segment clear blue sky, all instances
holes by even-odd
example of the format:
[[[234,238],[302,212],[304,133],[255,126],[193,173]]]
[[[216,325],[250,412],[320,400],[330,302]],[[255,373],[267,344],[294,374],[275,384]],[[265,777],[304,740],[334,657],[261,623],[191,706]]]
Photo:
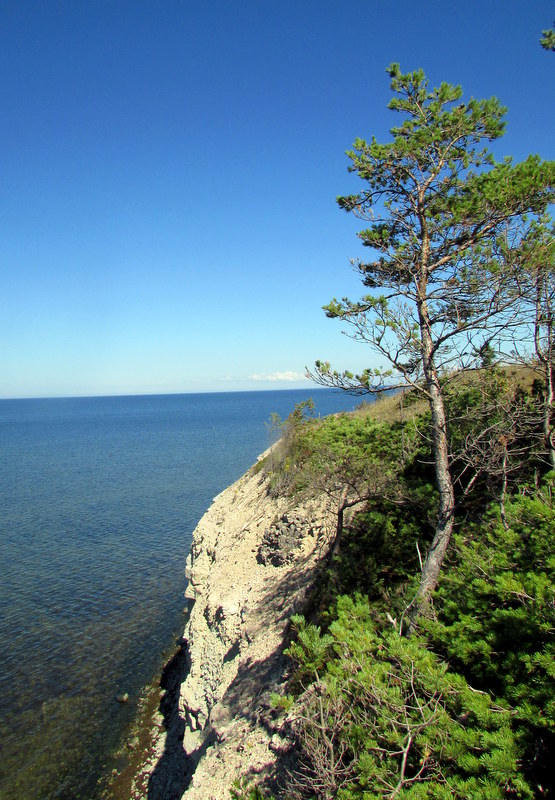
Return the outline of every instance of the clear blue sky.
[[[498,155],[555,157],[555,57],[539,47],[541,30],[552,26],[555,10],[552,0],[486,0],[451,3],[444,0],[351,0],[259,0],[188,2],[181,0],[5,0],[1,6],[1,72],[0,397],[208,391],[302,386],[304,367],[319,358],[331,360],[335,367],[358,370],[373,363],[371,353],[341,334],[339,324],[326,318],[320,307],[334,296],[358,297],[361,288],[348,260],[361,254],[356,221],[337,208],[334,197],[358,188],[344,153],[356,136],[384,140],[396,118],[385,109],[390,96],[385,67],[396,60],[404,71],[423,67],[433,86],[444,80],[462,85],[466,96],[497,96],[509,108],[507,134],[496,147]]]

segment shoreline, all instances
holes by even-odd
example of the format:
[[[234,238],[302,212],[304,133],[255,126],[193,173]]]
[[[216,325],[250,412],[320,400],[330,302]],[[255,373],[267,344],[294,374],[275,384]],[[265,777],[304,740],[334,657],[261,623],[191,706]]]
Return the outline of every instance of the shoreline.
[[[99,779],[97,800],[130,800],[146,798],[148,793],[148,781],[158,759],[160,743],[164,739],[165,733],[163,726],[164,718],[160,710],[163,694],[161,686],[162,677],[173,655],[169,655],[161,668],[143,688],[137,701],[133,719],[122,735],[119,746],[110,756],[108,771]]]
[[[292,749],[269,698],[287,681],[289,662],[284,655],[290,616],[302,610],[334,527],[334,514],[323,498],[302,502],[289,498],[272,498],[268,492],[268,480],[258,464],[265,454],[237,481],[217,495],[195,529],[186,568],[188,583],[186,594],[190,604],[179,646],[164,666],[158,681],[154,678],[137,713],[132,736],[134,744],[126,768],[109,780],[101,800],[216,800],[228,800],[233,781],[245,773],[264,779],[276,763],[289,764]]]
[[[184,677],[183,661],[186,657],[186,643],[176,632],[172,638],[173,642],[162,654],[160,666],[147,684],[143,686],[138,697],[132,720],[123,733],[117,748],[110,756],[109,770],[99,779],[97,800],[141,800],[156,797],[163,800],[163,796],[154,795],[149,782],[164,755],[167,724],[178,701],[180,684]],[[184,622],[180,629],[186,624],[190,611],[187,607],[184,611]]]

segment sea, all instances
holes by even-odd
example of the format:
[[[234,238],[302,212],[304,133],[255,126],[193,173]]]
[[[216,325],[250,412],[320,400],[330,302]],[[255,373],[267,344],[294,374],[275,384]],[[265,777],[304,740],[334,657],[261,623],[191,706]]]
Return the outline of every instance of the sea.
[[[1,400],[0,410],[0,800],[94,800],[135,712],[143,687],[155,680],[183,630],[184,620],[185,561],[196,524],[218,493],[241,476],[278,435],[272,414],[285,419],[298,403],[312,397],[317,417],[356,407],[358,400],[337,390],[318,389],[146,396]]]

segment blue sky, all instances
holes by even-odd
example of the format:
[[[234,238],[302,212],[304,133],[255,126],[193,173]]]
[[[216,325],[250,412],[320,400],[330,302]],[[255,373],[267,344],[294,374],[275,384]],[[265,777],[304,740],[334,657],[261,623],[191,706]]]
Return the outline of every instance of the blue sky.
[[[437,0],[386,2],[382,0],[179,1],[175,0],[5,0],[0,8],[1,140],[2,156],[0,262],[0,397],[183,392],[278,388],[302,386],[304,367],[321,358],[354,371],[376,363],[370,352],[341,334],[339,324],[326,318],[320,307],[334,296],[358,297],[362,288],[348,261],[362,252],[355,234],[360,225],[336,207],[335,196],[358,189],[358,179],[348,173],[345,152],[356,137],[385,139],[396,119],[385,107],[391,96],[384,68],[395,60],[405,72],[422,66],[433,86],[444,80],[462,85],[466,97],[498,96],[509,109],[507,135],[495,146],[498,155],[555,157],[555,56],[540,49],[538,38],[555,17],[554,3],[541,0],[472,0],[458,4]]]

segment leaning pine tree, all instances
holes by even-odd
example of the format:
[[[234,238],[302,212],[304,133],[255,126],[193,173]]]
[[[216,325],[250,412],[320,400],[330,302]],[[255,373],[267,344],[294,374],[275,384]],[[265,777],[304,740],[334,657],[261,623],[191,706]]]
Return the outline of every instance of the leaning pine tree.
[[[366,370],[360,375],[333,370],[328,362],[317,362],[312,376],[319,384],[337,386],[354,393],[377,392],[387,387],[411,387],[426,397],[431,411],[431,436],[439,501],[435,533],[423,567],[419,591],[412,607],[412,625],[422,612],[437,583],[454,524],[455,495],[451,474],[445,409],[440,376],[473,366],[476,358],[511,321],[511,309],[514,297],[510,273],[495,256],[499,237],[507,238],[507,229],[522,229],[524,216],[541,214],[552,200],[555,186],[555,162],[543,162],[534,155],[515,165],[509,158],[497,164],[483,143],[503,136],[505,110],[496,99],[461,101],[462,89],[445,83],[431,91],[422,70],[403,75],[396,63],[387,68],[394,96],[387,107],[405,117],[400,125],[391,129],[392,140],[385,144],[357,139],[348,155],[353,163],[349,168],[365,182],[365,188],[357,194],[338,198],[339,206],[371,224],[357,235],[373,253],[372,260],[354,262],[369,293],[357,301],[335,299],[324,308],[328,316],[348,323],[353,338],[368,344],[387,361],[387,369]]]

